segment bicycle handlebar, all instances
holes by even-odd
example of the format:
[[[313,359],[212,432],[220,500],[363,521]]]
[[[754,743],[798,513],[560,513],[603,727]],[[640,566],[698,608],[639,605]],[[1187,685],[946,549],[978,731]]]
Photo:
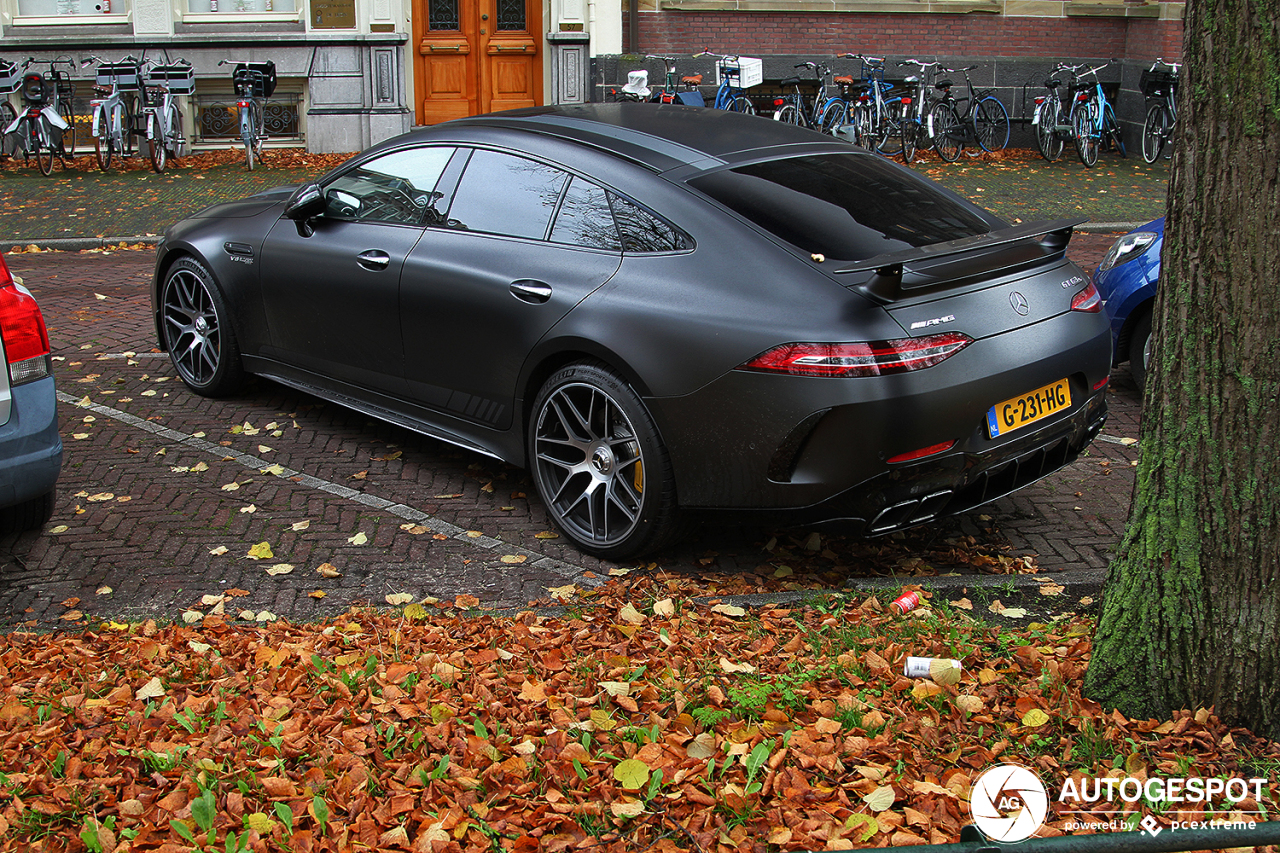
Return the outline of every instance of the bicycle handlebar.
[[[1163,65],[1172,69],[1176,73],[1181,67],[1182,63],[1171,63],[1166,61],[1161,58],[1157,58],[1153,63],[1149,71],[1156,71],[1158,66]]]

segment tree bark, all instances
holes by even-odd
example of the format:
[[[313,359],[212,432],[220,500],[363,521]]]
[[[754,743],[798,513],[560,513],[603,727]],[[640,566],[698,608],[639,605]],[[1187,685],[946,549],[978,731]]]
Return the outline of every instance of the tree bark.
[[[1154,311],[1153,355],[1143,407],[1140,459],[1126,534],[1110,568],[1085,693],[1132,718],[1162,717],[1182,708],[1214,707],[1220,719],[1280,739],[1280,0],[1194,0],[1186,5],[1184,56],[1159,290]]]

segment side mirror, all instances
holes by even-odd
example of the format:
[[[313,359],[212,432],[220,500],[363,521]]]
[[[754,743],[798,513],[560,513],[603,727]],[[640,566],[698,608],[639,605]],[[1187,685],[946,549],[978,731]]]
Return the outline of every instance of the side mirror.
[[[325,198],[321,188],[318,184],[312,183],[304,185],[294,192],[284,208],[284,216],[295,221],[300,235],[308,238],[313,232],[309,220],[321,214],[325,207]]]

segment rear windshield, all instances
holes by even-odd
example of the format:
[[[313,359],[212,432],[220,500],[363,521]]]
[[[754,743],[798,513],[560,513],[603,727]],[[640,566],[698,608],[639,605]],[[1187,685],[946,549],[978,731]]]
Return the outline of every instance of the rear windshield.
[[[821,253],[830,259],[857,261],[883,254],[988,233],[992,228],[976,209],[955,199],[932,184],[902,171],[885,159],[851,153],[806,156],[763,162],[721,171],[693,179],[690,185],[806,253]]]

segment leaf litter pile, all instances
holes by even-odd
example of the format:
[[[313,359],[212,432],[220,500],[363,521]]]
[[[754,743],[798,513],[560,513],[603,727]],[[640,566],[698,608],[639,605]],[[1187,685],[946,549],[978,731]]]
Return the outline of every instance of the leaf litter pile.
[[[1219,817],[1274,808],[1278,746],[1222,724],[1207,710],[1184,711],[1167,720],[1137,721],[1106,713],[1078,693],[1093,625],[1082,619],[1012,628],[971,620],[960,603],[936,595],[905,615],[874,597],[827,595],[746,610],[710,596],[695,582],[658,574],[585,592],[554,616],[529,610],[512,616],[477,611],[474,597],[389,611],[353,610],[322,625],[234,624],[217,615],[193,624],[107,622],[79,633],[10,633],[0,641],[0,849],[89,850],[646,850],[812,850],[954,842],[969,819],[967,795],[977,775],[996,762],[1019,762],[1036,770],[1052,792],[1068,776],[1267,777],[1261,804],[1246,798]],[[924,679],[902,675],[907,655],[959,660],[962,668],[934,665]],[[1096,808],[1103,822],[1135,806],[1102,802]],[[1066,820],[1053,802],[1045,834],[1060,834]],[[1204,818],[1202,811],[1165,813],[1160,820]]]

